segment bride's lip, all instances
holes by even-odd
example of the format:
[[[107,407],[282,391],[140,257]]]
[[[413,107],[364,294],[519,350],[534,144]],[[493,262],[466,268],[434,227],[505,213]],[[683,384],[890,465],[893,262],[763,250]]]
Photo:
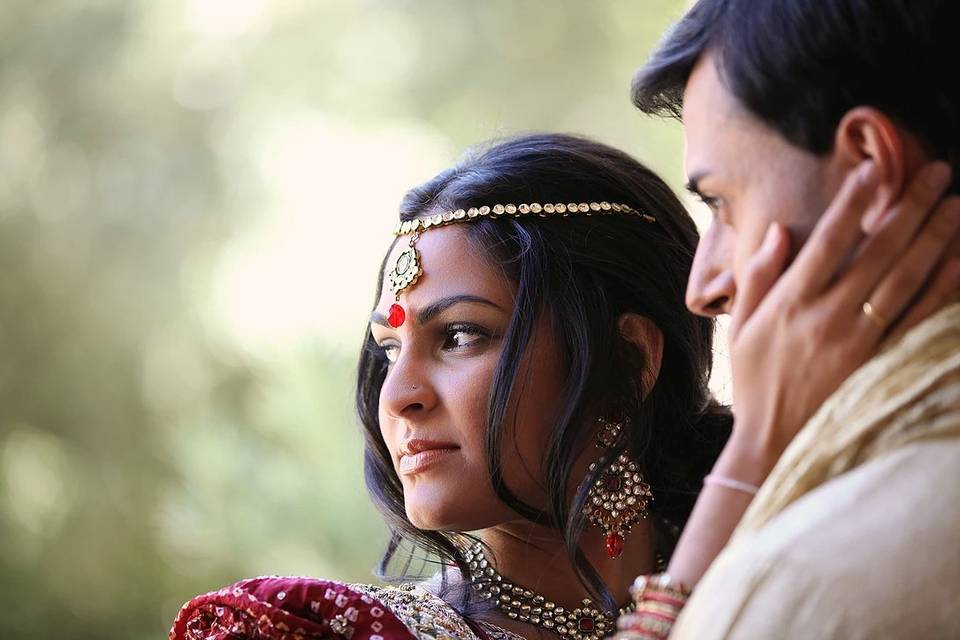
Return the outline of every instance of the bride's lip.
[[[403,475],[412,475],[421,472],[430,466],[440,461],[460,449],[454,443],[422,440],[410,440],[405,442],[401,448],[399,462],[399,473]]]

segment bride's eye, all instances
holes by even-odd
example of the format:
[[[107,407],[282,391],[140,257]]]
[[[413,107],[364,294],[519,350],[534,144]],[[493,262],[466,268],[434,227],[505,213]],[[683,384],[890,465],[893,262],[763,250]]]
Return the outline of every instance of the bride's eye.
[[[444,330],[444,339],[442,349],[450,351],[460,351],[483,344],[489,337],[489,333],[480,327],[470,324],[458,323],[449,325]]]
[[[400,352],[400,348],[399,344],[390,342],[378,345],[389,364],[396,362]]]

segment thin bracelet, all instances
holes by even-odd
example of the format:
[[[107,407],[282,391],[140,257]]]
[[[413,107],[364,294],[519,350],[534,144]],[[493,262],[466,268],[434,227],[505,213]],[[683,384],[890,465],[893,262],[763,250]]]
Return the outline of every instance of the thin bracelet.
[[[745,493],[751,495],[755,495],[759,492],[760,487],[722,475],[711,473],[704,478],[703,485],[716,485]]]

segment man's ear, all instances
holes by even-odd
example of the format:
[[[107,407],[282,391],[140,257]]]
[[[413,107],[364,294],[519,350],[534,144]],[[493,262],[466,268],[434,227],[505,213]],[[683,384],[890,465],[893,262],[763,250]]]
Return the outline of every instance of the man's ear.
[[[878,220],[899,198],[907,182],[908,160],[902,132],[895,122],[882,112],[874,108],[861,106],[852,109],[844,115],[836,129],[833,154],[833,161],[844,173],[855,170],[866,160],[872,161],[877,172],[877,186],[874,199],[863,221],[864,229],[871,228]]]
[[[621,315],[617,321],[619,331],[622,337],[637,347],[644,356],[645,368],[641,375],[642,393],[644,398],[653,387],[658,377],[661,368],[663,353],[663,335],[661,331],[653,321],[646,317],[632,312],[628,312]]]

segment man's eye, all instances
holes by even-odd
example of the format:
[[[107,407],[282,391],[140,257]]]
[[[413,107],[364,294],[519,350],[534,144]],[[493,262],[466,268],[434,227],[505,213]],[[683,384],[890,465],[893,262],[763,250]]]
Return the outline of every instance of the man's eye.
[[[712,196],[702,195],[698,195],[699,198],[703,204],[704,204],[714,212],[716,212],[720,206],[720,199],[716,197]]]

